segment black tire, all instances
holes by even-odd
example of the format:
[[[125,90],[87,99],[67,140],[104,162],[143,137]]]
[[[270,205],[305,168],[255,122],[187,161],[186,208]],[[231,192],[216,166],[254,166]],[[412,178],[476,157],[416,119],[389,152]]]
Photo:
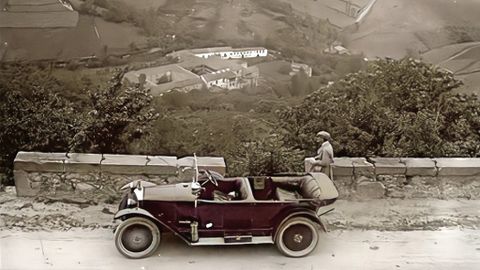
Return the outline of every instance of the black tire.
[[[302,217],[295,217],[288,220],[281,226],[277,232],[275,243],[279,251],[284,255],[290,257],[303,257],[311,253],[316,247],[319,241],[318,226],[310,219]]]
[[[139,217],[133,217],[125,220],[118,226],[115,232],[115,243],[116,247],[121,254],[129,258],[136,259],[147,257],[153,254],[159,246],[161,237],[159,228],[156,224],[147,218]]]

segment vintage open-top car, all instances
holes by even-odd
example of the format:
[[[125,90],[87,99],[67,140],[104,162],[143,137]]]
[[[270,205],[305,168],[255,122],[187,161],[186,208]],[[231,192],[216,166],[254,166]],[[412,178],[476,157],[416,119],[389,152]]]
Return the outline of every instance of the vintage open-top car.
[[[172,233],[191,246],[212,245],[263,244],[275,244],[283,255],[294,257],[305,256],[314,250],[319,240],[319,230],[327,231],[319,217],[334,209],[330,206],[338,198],[338,192],[334,184],[324,173],[314,173],[302,175],[224,178],[216,172],[205,170],[199,172],[197,167],[193,182],[159,185],[142,181],[133,182],[124,187],[126,191],[119,208],[114,218],[122,221],[115,230],[115,244],[120,253],[130,258],[141,258],[153,254],[159,245],[162,233]]]

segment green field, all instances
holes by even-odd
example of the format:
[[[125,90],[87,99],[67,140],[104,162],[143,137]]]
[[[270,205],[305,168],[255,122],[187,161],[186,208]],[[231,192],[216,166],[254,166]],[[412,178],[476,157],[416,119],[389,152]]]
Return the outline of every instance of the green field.
[[[90,16],[80,15],[78,25],[74,28],[27,28],[23,29],[5,28],[0,28],[0,35],[4,41],[8,41],[8,46],[6,54],[3,61],[26,60],[59,59],[59,60],[96,55],[99,57],[103,57],[106,46],[116,53],[124,53],[129,50],[128,45],[133,42],[140,46],[145,43],[146,38],[139,33],[139,29],[129,24],[119,24],[108,22],[100,18],[95,18]],[[94,26],[97,27],[100,38],[95,33]]]

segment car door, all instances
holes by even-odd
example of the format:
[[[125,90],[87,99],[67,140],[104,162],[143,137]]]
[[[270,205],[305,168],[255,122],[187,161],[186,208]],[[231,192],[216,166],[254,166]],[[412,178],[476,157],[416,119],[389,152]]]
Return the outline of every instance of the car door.
[[[231,201],[223,204],[222,208],[223,212],[223,218],[224,228],[225,232],[233,232],[231,233],[240,232],[245,232],[249,233],[251,231],[253,219],[252,218],[252,207],[254,205],[250,202],[235,201]]]
[[[195,208],[195,213],[199,223],[199,231],[200,237],[205,237],[222,236],[224,228],[223,217],[223,212],[222,205],[209,200],[198,200],[196,210]]]
[[[232,201],[224,202],[205,200],[199,200],[196,209],[199,221],[199,229],[200,237],[223,237],[226,235],[236,235],[251,234],[252,224],[251,203],[247,202],[242,202]]]

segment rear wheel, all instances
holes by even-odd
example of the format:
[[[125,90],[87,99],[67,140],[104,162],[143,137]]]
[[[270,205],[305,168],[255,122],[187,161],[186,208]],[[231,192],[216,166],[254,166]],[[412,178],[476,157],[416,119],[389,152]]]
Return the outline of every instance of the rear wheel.
[[[117,228],[115,232],[115,243],[119,252],[126,257],[135,259],[147,257],[153,254],[160,244],[160,231],[156,224],[147,218],[137,217],[132,217],[122,222]]]
[[[307,255],[313,251],[316,247],[319,239],[318,230],[316,224],[308,218],[296,217],[288,220],[279,228],[275,243],[280,252],[285,255],[291,257],[302,257]]]

